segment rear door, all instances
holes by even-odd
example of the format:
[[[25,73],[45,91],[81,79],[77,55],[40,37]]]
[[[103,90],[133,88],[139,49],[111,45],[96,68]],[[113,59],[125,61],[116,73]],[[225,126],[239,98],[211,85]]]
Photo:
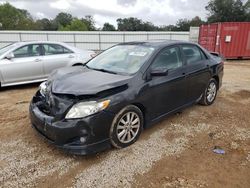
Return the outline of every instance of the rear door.
[[[198,46],[191,44],[187,44],[185,45],[181,45],[182,52],[186,62],[187,71],[186,76],[188,87],[188,102],[192,102],[196,100],[200,98],[207,85],[211,77],[211,74],[209,68],[209,61],[205,54]]]
[[[75,56],[74,52],[63,46],[58,44],[42,44],[42,50],[44,57],[43,55],[44,71],[45,75],[47,76],[54,70],[63,67],[67,66],[69,64],[73,64],[75,60]]]
[[[30,45],[25,45],[17,49],[12,52],[14,56],[12,59],[3,59],[5,60],[1,62],[1,72],[3,76],[4,82],[6,84],[11,84],[17,82],[22,82],[31,81],[44,78],[43,70],[42,57],[40,51],[40,45],[38,44],[28,44]]]

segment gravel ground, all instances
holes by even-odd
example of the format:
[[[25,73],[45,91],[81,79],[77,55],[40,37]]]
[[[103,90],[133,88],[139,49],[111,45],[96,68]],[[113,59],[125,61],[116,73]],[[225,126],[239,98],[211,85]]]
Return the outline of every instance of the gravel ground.
[[[93,156],[76,156],[64,153],[40,138],[30,126],[28,114],[28,107],[30,99],[37,89],[38,84],[5,88],[0,92],[0,136],[1,140],[0,151],[0,187],[128,187],[245,187],[250,188],[250,61],[236,61],[225,63],[225,73],[223,81],[223,86],[218,95],[216,102],[211,106],[207,107],[196,105],[185,110],[181,114],[173,115],[154,126],[144,131],[139,141],[130,147],[120,150],[113,149]],[[217,145],[225,150],[225,155],[214,154],[212,150]]]

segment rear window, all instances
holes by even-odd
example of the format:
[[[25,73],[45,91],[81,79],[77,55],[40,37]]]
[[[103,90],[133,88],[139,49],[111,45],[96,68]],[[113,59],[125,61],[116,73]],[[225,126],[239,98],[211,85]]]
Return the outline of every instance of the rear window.
[[[193,45],[183,45],[182,48],[184,55],[187,61],[187,64],[193,64],[201,61],[202,60],[207,59],[205,55],[197,46]]]
[[[48,55],[53,55],[62,54],[73,53],[72,51],[63,46],[56,44],[44,44],[42,50],[44,51],[43,54]]]

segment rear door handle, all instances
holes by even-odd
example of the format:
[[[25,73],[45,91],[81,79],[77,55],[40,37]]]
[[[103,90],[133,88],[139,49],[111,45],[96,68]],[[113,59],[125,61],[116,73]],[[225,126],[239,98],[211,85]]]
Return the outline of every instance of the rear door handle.
[[[35,59],[35,62],[39,62],[43,60],[40,59]]]

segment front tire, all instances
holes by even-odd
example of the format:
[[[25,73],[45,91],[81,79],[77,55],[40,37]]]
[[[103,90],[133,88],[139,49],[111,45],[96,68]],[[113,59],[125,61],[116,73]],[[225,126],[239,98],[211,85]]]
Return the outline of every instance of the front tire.
[[[217,81],[213,78],[209,81],[209,83],[203,94],[203,95],[200,101],[199,102],[200,104],[208,106],[209,105],[213,104],[214,100],[215,101],[217,94],[218,89],[218,85]]]
[[[112,145],[116,148],[124,148],[132,144],[137,141],[142,131],[143,127],[143,114],[139,108],[133,105],[129,105],[122,109],[115,117],[113,121],[112,125],[110,129],[110,138]]]

